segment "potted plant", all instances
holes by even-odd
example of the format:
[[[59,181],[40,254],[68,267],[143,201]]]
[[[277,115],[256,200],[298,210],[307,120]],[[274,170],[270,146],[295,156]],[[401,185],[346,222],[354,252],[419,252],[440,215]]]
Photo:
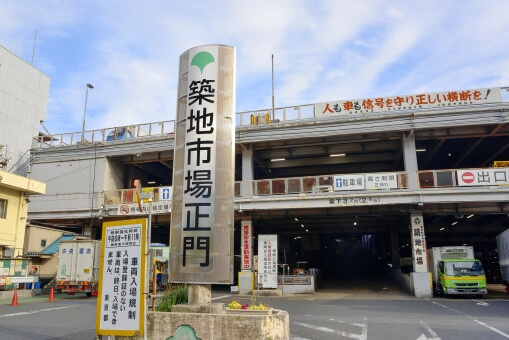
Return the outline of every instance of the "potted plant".
[[[260,302],[257,306],[256,302],[256,298],[254,295],[251,299],[251,304],[242,304],[235,300],[229,303],[226,308],[226,314],[230,314],[243,315],[247,314],[252,315],[272,315],[272,308],[270,308],[266,305]]]

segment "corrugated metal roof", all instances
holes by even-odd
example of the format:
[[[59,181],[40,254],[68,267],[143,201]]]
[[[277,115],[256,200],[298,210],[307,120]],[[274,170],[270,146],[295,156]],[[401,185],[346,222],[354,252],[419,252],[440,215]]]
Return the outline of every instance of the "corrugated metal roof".
[[[39,253],[41,254],[48,255],[52,255],[58,252],[60,242],[63,241],[69,240],[73,240],[78,235],[74,234],[63,234],[60,238],[55,241],[50,245]]]

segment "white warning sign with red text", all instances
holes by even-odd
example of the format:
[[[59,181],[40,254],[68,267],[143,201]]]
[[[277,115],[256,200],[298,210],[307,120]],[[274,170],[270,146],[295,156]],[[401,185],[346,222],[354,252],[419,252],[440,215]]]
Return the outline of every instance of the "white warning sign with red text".
[[[460,186],[480,186],[487,185],[491,186],[504,185],[509,185],[509,168],[494,168],[490,169],[480,169],[458,170],[456,171],[458,184]]]

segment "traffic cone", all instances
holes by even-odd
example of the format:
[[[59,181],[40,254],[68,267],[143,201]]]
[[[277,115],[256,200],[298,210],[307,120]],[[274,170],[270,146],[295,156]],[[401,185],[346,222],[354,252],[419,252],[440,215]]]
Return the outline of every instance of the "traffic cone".
[[[55,288],[51,287],[50,293],[48,301],[50,302],[54,302],[55,301],[54,298],[54,289]]]
[[[17,290],[14,290],[14,292],[12,302],[10,305],[13,306],[18,306],[18,301]]]

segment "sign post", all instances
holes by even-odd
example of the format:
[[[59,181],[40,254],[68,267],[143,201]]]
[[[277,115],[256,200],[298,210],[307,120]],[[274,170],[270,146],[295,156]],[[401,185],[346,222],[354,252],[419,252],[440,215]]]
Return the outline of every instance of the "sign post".
[[[233,283],[233,242],[234,220],[235,103],[235,47],[220,45],[205,45],[189,49],[180,56],[178,96],[176,124],[174,167],[172,191],[173,192],[170,237],[170,277],[172,282],[189,283],[198,285],[225,284]]]

